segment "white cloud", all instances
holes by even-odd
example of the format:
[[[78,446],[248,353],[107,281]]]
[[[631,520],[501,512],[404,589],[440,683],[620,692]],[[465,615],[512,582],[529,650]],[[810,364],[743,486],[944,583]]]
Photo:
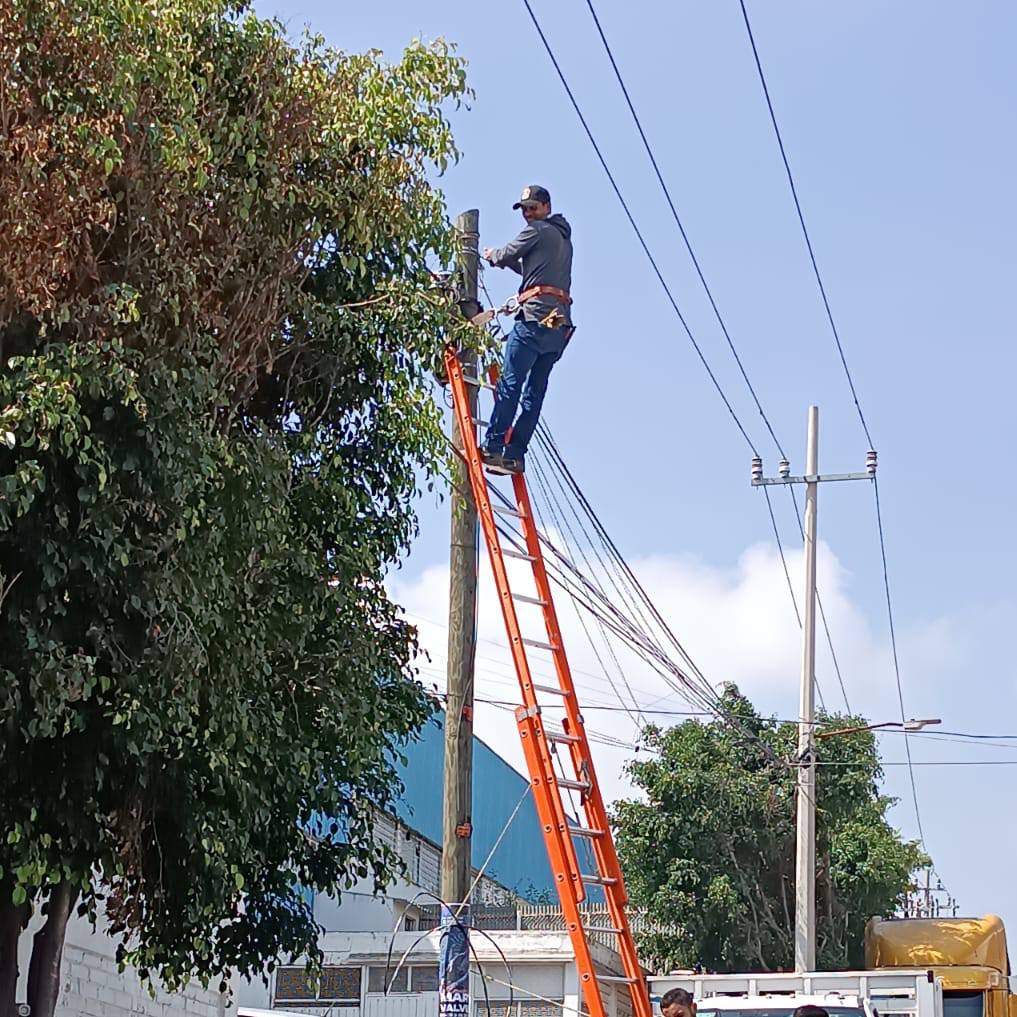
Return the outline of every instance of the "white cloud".
[[[797,716],[800,666],[800,633],[780,560],[775,549],[762,544],[749,547],[731,568],[716,567],[692,556],[656,555],[632,562],[632,567],[665,618],[711,685],[735,681],[760,709],[784,717]],[[828,546],[821,544],[818,567],[822,596],[852,708],[874,719],[893,720],[899,713],[889,649],[845,590],[850,577]],[[635,743],[638,727],[625,713],[597,710],[598,705],[618,705],[619,701],[566,596],[555,589],[560,621],[588,729]],[[421,660],[421,680],[445,689],[448,567],[435,565],[414,578],[395,576],[389,584],[393,597],[419,627],[422,644],[431,660]],[[479,596],[477,698],[519,702],[519,694],[487,558],[482,560]],[[903,635],[910,666],[926,672],[951,666],[957,655],[957,635],[945,621],[933,621]],[[637,656],[615,642],[618,658],[637,701],[644,708],[687,710],[692,708]],[[478,703],[475,716],[475,732],[518,768],[523,766],[514,719],[509,711]],[[595,744],[595,765],[608,798],[630,792],[621,766],[634,752]],[[824,638],[820,633],[816,669],[828,707],[843,710],[843,702]],[[525,635],[544,640],[539,609],[522,604],[518,608]],[[509,562],[515,592],[533,593],[532,579],[525,563]],[[793,586],[800,597],[802,554],[788,556]],[[598,635],[598,648],[626,702],[632,704]],[[550,671],[549,655],[534,650],[530,666],[546,674]],[[660,722],[681,719],[658,716]]]
[[[732,567],[717,567],[691,555],[653,555],[630,563],[656,604],[711,684],[734,680],[761,710],[785,717],[797,716],[801,636],[776,548],[756,544],[746,549]],[[997,676],[992,669],[990,634],[1011,623],[1012,605],[975,606],[962,618],[942,617],[897,624],[907,715],[943,717],[943,730],[985,731],[994,726],[1011,730],[1017,704],[1017,686],[1011,672]],[[1000,809],[1009,798],[1014,767],[915,767],[927,843],[949,887],[970,914],[994,909],[1012,918],[1017,912],[1017,893],[1002,890],[990,873],[1002,871],[1017,833],[1017,821]],[[893,720],[900,715],[889,643],[878,601],[873,621],[850,594],[851,576],[828,546],[820,544],[819,585],[852,708],[874,721]],[[588,730],[634,743],[638,729],[624,712],[597,710],[598,705],[618,705],[618,700],[566,597],[555,588],[560,620]],[[390,581],[391,594],[418,626],[422,643],[433,659],[421,662],[421,680],[445,689],[448,569],[430,567],[414,577],[399,572]],[[517,702],[520,695],[488,566],[484,555],[479,593],[477,697]],[[523,773],[524,766],[514,719],[510,712],[479,702],[475,711],[475,733]],[[618,649],[618,658],[642,708],[690,709],[653,671],[628,650]],[[910,739],[915,761],[1017,757],[1003,746],[942,740],[934,734]],[[622,771],[633,750],[592,744],[600,784],[608,801],[633,793]],[[886,789],[901,800],[891,815],[908,837],[917,835],[906,767],[889,765]],[[816,670],[830,708],[843,707],[824,637],[820,633]],[[970,866],[971,840],[991,813],[998,818],[994,836],[980,839],[980,866]],[[891,732],[880,739],[885,761],[904,760],[903,739]],[[524,633],[541,639],[539,610],[521,605]],[[528,567],[513,561],[512,576],[517,592],[533,593]],[[802,584],[801,552],[787,558],[796,595]],[[537,652],[532,663],[536,672],[549,673],[548,655]],[[680,721],[680,717],[655,717],[660,722]]]

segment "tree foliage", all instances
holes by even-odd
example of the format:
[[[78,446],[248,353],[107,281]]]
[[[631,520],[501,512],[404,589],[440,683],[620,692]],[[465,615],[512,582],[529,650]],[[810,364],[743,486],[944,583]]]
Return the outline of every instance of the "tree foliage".
[[[391,755],[430,710],[409,673],[416,638],[387,598],[381,578],[414,534],[413,497],[442,459],[441,431],[428,380],[446,338],[464,329],[449,297],[435,288],[429,266],[453,255],[453,239],[441,195],[428,179],[458,156],[443,109],[466,95],[463,63],[445,45],[412,45],[398,63],[333,51],[315,37],[291,45],[279,24],[259,19],[233,0],[0,0],[0,679],[0,953],[6,956],[27,911],[59,896],[93,913],[101,901],[128,962],[176,987],[193,974],[207,980],[234,968],[252,972],[277,953],[316,953],[316,928],[295,884],[334,891],[372,870],[384,882],[396,860],[371,840],[371,816],[397,789]],[[10,992],[11,970],[0,965],[0,996]]]
[[[739,723],[689,721],[665,730],[650,728],[643,741],[658,756],[629,763],[629,775],[646,798],[618,802],[614,817],[623,869],[632,899],[659,922],[683,928],[681,937],[647,934],[642,945],[645,956],[664,968],[697,965],[719,971],[792,969],[793,961],[795,880],[795,768],[788,763],[797,755],[797,725],[760,717],[734,686],[723,693],[724,709]],[[880,793],[882,770],[871,730],[818,740],[817,785],[817,962],[820,970],[863,966],[863,929],[869,916],[892,914],[906,892],[911,874],[926,859],[916,843],[903,841],[885,817],[894,800]],[[861,719],[827,714],[819,723],[829,729],[865,724]]]

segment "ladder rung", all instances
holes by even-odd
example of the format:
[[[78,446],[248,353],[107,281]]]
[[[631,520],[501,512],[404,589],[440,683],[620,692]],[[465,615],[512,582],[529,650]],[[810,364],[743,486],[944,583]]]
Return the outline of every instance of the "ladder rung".
[[[585,793],[591,790],[590,782],[576,781],[559,778],[557,782],[559,788],[580,791]]]
[[[623,930],[619,928],[609,927],[596,927],[590,926],[583,929],[587,934],[598,933],[620,935]]]
[[[614,983],[622,983],[635,984],[637,979],[625,976],[602,975],[595,972],[595,977],[598,981]]]
[[[596,838],[604,835],[604,831],[599,829],[576,826],[569,826],[568,831],[571,835],[581,837]]]
[[[463,377],[464,382],[469,385],[475,385],[485,389],[494,390],[495,386],[487,382],[476,377],[464,374]]]
[[[482,427],[489,427],[489,421],[477,418],[472,418],[472,423],[477,426]]]
[[[520,519],[525,518],[523,513],[519,512],[518,510],[503,506],[495,505],[492,508],[493,512],[497,514],[512,516]]]
[[[527,553],[517,551],[509,549],[503,549],[501,554],[505,557],[529,561],[535,561],[536,557]]]
[[[549,643],[531,639],[523,638],[522,640],[523,644],[534,648],[547,650],[553,652],[557,651],[561,648]]]
[[[612,877],[605,877],[597,875],[580,873],[579,877],[582,882],[607,886],[615,885],[618,881]]]
[[[517,601],[542,607],[548,606],[546,601],[538,597],[533,597],[526,595],[513,593],[512,598]]]
[[[545,730],[545,736],[549,741],[569,743],[577,743],[581,740],[578,736],[566,734],[565,732],[550,731]]]
[[[569,693],[559,687],[534,683],[532,685],[533,689],[561,696],[567,696]]]

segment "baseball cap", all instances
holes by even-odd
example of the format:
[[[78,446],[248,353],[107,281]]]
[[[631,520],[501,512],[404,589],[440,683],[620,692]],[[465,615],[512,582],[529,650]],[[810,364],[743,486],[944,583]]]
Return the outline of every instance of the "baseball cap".
[[[543,187],[539,185],[531,185],[524,188],[519,201],[512,205],[513,209],[519,209],[525,206],[539,204],[550,204],[551,199],[548,191]]]

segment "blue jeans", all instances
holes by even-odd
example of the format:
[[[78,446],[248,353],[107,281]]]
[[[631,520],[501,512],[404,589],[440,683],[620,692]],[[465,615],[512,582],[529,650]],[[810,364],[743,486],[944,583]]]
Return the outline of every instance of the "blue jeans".
[[[484,442],[485,449],[492,454],[504,454],[507,458],[522,461],[538,421],[551,370],[563,353],[565,342],[562,329],[551,329],[534,322],[517,320],[507,339],[502,369],[495,393],[495,405]],[[512,426],[520,401],[522,395],[522,412]],[[505,445],[505,435],[511,425],[512,429],[509,445]]]

